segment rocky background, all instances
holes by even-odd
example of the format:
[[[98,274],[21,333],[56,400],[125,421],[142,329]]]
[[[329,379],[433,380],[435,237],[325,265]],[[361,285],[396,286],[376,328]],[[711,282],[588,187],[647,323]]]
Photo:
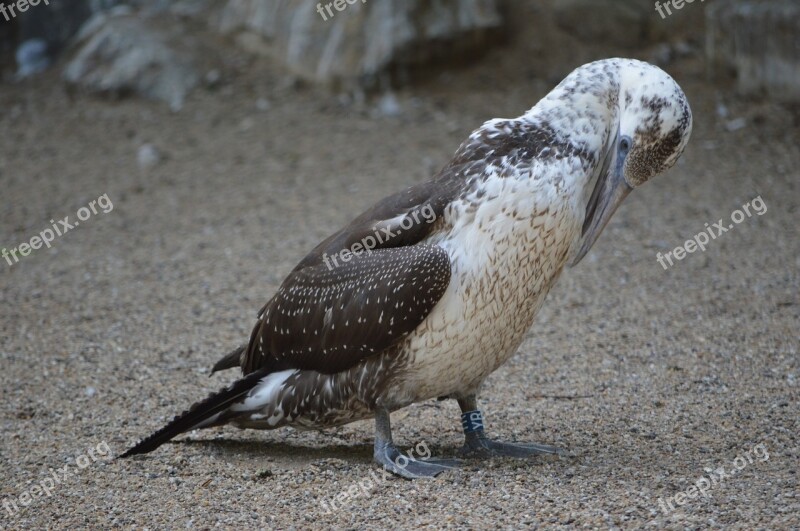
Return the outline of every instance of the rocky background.
[[[286,529],[629,529],[800,529],[800,299],[800,240],[796,237],[800,207],[799,19],[796,0],[695,0],[661,17],[650,0],[365,0],[324,21],[309,0],[50,0],[0,23],[0,248],[13,248],[105,193],[114,206],[11,266],[0,258],[0,529],[241,528]],[[265,432],[220,428],[187,434],[147,456],[121,461],[85,458],[89,450],[108,447],[115,456],[196,400],[230,383],[233,371],[208,377],[210,364],[247,338],[257,312],[305,252],[376,200],[434,175],[471,131],[489,118],[519,116],[575,67],[591,59],[630,56],[660,64],[683,86],[695,114],[692,140],[678,166],[629,196],[583,263],[563,273],[517,355],[489,378],[480,400],[491,434],[501,440],[542,442],[569,449],[570,458],[468,462],[462,469],[422,483],[382,477],[372,462],[373,425],[368,420],[321,433],[285,429]],[[463,441],[454,401],[430,401],[393,413],[394,439],[404,450],[425,443],[434,455],[454,456]],[[748,219],[666,271],[655,259],[758,196],[768,210]],[[685,495],[696,482],[721,466],[731,472],[738,458],[747,460],[741,469],[717,482],[707,496]],[[73,468],[46,496],[32,489],[65,465]]]
[[[7,83],[51,67],[61,69],[65,83],[90,93],[131,94],[163,101],[176,110],[204,76],[212,84],[225,65],[221,59],[208,71],[200,71],[216,38],[247,53],[271,56],[285,66],[286,76],[343,90],[384,90],[409,83],[440,65],[478,61],[482,52],[521,36],[547,44],[548,70],[537,74],[556,78],[580,60],[601,56],[600,50],[649,50],[649,58],[664,67],[679,56],[696,55],[705,58],[709,78],[724,83],[732,78],[740,95],[765,96],[792,103],[800,102],[799,4],[790,0],[729,0],[697,5],[683,3],[681,9],[665,7],[658,16],[651,3],[640,0],[571,0],[534,2],[505,0],[406,0],[373,0],[357,3],[331,17],[312,0],[134,0],[61,0],[43,9],[29,9],[0,26],[0,45]]]

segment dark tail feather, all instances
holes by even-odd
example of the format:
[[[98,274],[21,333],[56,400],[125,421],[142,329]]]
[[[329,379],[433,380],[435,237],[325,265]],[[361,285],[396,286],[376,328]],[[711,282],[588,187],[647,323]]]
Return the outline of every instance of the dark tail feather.
[[[176,436],[197,426],[210,418],[215,414],[226,409],[255,387],[263,377],[269,374],[268,369],[261,369],[235,382],[228,387],[191,406],[189,410],[176,417],[163,428],[134,446],[119,457],[124,458],[139,454],[149,453]]]
[[[247,345],[244,345],[226,355],[214,365],[209,375],[210,376],[219,371],[241,366],[241,355],[246,349]]]

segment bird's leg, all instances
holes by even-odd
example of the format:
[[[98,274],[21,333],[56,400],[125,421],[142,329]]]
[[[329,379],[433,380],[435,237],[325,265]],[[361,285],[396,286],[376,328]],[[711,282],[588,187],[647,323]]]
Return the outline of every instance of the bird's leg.
[[[462,399],[457,399],[462,412],[462,424],[465,435],[465,443],[460,454],[466,457],[482,458],[501,457],[525,458],[540,454],[549,454],[563,455],[567,453],[555,447],[533,443],[528,444],[516,443],[506,443],[494,441],[486,437],[484,430],[484,426],[481,412],[478,410],[476,396],[472,395]]]
[[[395,447],[392,438],[390,419],[390,412],[386,409],[380,408],[375,411],[376,425],[376,432],[374,446],[374,458],[377,463],[393,474],[409,479],[414,479],[424,477],[434,477],[442,472],[456,468],[459,464],[459,460],[435,459],[423,459],[411,452],[407,455],[403,454]]]

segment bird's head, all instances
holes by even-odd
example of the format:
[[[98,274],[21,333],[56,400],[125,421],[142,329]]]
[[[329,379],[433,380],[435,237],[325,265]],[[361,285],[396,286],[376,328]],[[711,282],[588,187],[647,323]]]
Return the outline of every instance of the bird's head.
[[[692,128],[692,115],[686,96],[676,82],[660,68],[641,61],[622,59],[612,59],[589,64],[572,73],[580,79],[606,80],[608,90],[604,93],[612,122],[609,128],[608,138],[602,152],[602,163],[587,205],[579,250],[571,262],[576,265],[590,249],[617,208],[632,190],[673,166],[682,154],[689,140]]]

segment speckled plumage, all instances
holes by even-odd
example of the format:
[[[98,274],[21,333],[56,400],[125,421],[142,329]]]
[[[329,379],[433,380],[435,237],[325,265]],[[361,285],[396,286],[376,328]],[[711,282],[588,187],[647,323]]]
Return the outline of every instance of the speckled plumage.
[[[632,146],[621,170],[628,187],[635,186],[673,165],[685,147],[691,128],[691,114],[683,92],[669,76],[657,68],[638,61],[615,59],[592,63],[576,70],[534,107],[519,118],[490,120],[472,134],[434,179],[384,199],[315,248],[288,276],[275,296],[263,308],[248,345],[239,355],[246,379],[200,403],[130,453],[146,452],[186,429],[231,423],[241,427],[270,429],[289,424],[305,428],[325,428],[371,416],[376,408],[392,411],[418,401],[441,396],[461,398],[475,395],[485,379],[516,352],[556,279],[580,247],[596,198],[619,138],[631,136]],[[395,234],[373,249],[329,269],[324,260],[379,230]],[[437,216],[434,223],[406,223],[413,212],[426,207]]]

